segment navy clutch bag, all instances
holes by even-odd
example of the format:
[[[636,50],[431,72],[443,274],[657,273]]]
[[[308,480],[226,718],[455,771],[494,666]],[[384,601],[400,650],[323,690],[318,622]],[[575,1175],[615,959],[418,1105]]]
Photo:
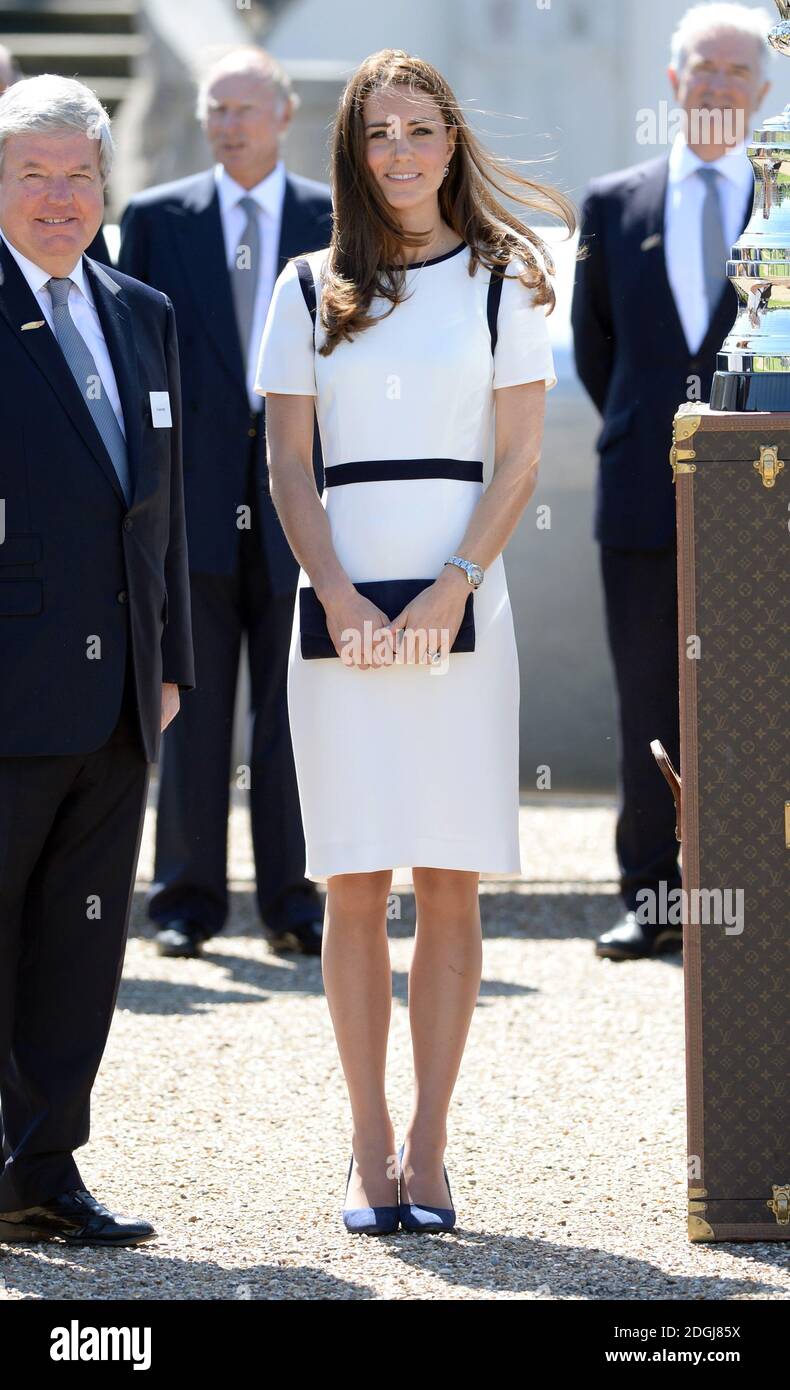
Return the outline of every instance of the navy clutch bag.
[[[304,659],[339,658],[327,628],[325,610],[312,586],[299,589],[301,654]],[[356,582],[355,587],[359,593],[377,605],[390,621],[418,594],[435,582],[435,578]],[[475,634],[473,600],[474,593],[470,592],[466,602],[463,618],[450,652],[471,652],[475,650]]]

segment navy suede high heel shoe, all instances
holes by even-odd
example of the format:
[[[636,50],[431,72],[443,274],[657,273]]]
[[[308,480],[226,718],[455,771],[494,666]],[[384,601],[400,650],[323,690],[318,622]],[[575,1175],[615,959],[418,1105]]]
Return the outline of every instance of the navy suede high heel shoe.
[[[453,1230],[456,1223],[456,1213],[453,1207],[448,1208],[428,1207],[418,1204],[399,1202],[400,1222],[402,1229],[414,1233],[432,1233]],[[452,1195],[446,1168],[443,1165],[443,1172],[451,1203]],[[399,1149],[399,1166],[402,1166],[402,1160],[405,1144]]]
[[[345,1227],[349,1232],[357,1234],[378,1235],[394,1233],[398,1228],[400,1208],[397,1204],[392,1206],[369,1207],[352,1209],[343,1209],[342,1214]],[[347,1195],[354,1162],[354,1157],[352,1152],[347,1182],[346,1193]]]

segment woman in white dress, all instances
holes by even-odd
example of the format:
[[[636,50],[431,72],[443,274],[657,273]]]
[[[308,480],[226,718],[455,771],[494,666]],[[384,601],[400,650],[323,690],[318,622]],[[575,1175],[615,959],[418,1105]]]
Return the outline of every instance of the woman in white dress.
[[[554,299],[546,269],[554,270],[541,239],[496,199],[495,189],[574,228],[573,208],[561,195],[514,172],[479,146],[445,80],[433,67],[396,49],[368,58],[350,80],[340,103],[334,131],[332,173],[335,222],[331,247],[288,264],[277,280],[262,341],[256,389],[266,400],[271,495],[300,568],[289,664],[288,700],[310,878],[328,883],[321,969],[353,1114],[352,1154],[343,1215],[348,1230],[450,1230],[456,1220],[444,1162],[447,1114],[480,984],[482,951],[478,875],[520,872],[518,770],[519,673],[512,616],[501,554],[536,486],[546,389],[556,384],[545,316]],[[393,869],[411,867],[418,919],[408,995],[416,1082],[413,1107],[398,1157],[384,1087],[392,986],[386,924]],[[311,462],[314,405],[326,464],[323,498],[316,495]],[[471,607],[475,639],[451,650]],[[324,656],[312,645],[323,627]]]

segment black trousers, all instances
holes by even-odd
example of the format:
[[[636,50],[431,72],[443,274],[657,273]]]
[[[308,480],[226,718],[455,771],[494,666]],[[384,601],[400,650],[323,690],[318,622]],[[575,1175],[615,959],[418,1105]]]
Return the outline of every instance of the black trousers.
[[[120,981],[150,772],[140,739],[129,655],[124,699],[116,730],[103,748],[85,755],[0,758],[0,1131],[3,1165],[0,1175],[0,1212],[20,1210],[83,1184],[72,1153],[89,1139],[90,1094],[107,1040]]]
[[[673,798],[650,750],[651,739],[660,738],[675,767],[679,769],[679,703],[676,546],[657,550],[625,550],[601,546],[601,562],[609,643],[614,665],[619,711],[620,806],[615,834],[622,896],[629,911],[639,907],[635,894],[642,888],[656,889],[661,880],[667,881],[668,890],[681,885]]]
[[[287,669],[295,595],[272,594],[262,549],[254,485],[254,450],[260,444],[252,442],[247,500],[251,510],[251,528],[241,530],[239,562],[233,577],[193,573],[190,578],[196,685],[163,737],[156,835],[154,882],[149,899],[149,916],[160,925],[184,917],[200,924],[209,935],[220,931],[228,916],[227,841],[233,723],[242,632],[247,634],[251,695],[251,741],[249,775],[242,771],[234,781],[248,789],[259,912],[264,921],[278,896],[304,882],[305,848],[287,706]]]

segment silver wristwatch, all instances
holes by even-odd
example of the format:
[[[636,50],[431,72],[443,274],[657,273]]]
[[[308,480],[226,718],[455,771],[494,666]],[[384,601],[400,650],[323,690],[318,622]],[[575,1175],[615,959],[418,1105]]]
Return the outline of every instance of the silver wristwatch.
[[[460,568],[465,572],[469,585],[476,590],[482,584],[484,576],[484,570],[478,565],[457,556],[453,556],[444,565],[454,565]]]

